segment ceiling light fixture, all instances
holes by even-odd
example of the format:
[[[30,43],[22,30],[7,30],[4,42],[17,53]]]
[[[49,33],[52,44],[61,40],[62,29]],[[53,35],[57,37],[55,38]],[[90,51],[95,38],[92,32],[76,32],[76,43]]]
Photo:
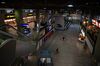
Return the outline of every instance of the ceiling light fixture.
[[[74,3],[75,5],[74,0],[71,0],[67,2],[67,7],[74,7]]]
[[[74,7],[74,5],[70,4],[66,6],[70,7]]]
[[[13,12],[14,9],[5,9],[7,13],[9,13]]]
[[[47,8],[42,8],[45,10]]]
[[[5,4],[7,2],[2,1],[4,2],[1,2],[1,4]]]

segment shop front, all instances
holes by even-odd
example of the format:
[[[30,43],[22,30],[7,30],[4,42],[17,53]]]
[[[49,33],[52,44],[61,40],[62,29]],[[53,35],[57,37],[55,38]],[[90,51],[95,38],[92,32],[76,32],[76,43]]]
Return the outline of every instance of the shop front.
[[[17,24],[15,18],[11,18],[13,19],[5,19],[4,21],[7,26],[6,25],[7,32],[8,32],[14,35],[17,35]]]
[[[29,16],[27,17],[23,17],[24,24],[25,23],[27,23],[28,24],[30,29],[32,30],[35,26],[36,18],[36,16]]]
[[[90,49],[90,51],[93,54],[95,49],[95,45],[96,45],[97,39],[98,38],[99,27],[100,27],[99,25],[99,22],[97,18],[93,18],[91,19],[91,23],[88,18],[85,18],[83,19],[82,28],[83,30],[80,31],[83,32],[83,34],[81,33],[81,35],[84,35],[84,32],[85,32],[85,34],[86,36],[85,36],[85,40],[88,47]],[[83,32],[83,31],[85,31]]]

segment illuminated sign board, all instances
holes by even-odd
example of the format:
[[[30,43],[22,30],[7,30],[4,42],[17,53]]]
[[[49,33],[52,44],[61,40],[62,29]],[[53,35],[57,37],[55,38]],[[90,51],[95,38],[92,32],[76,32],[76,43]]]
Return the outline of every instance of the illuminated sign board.
[[[27,27],[29,25],[27,24],[20,24],[20,26]]]
[[[4,20],[4,22],[16,21],[14,20],[16,19],[8,19]]]
[[[34,15],[30,13],[27,15],[31,16]]]
[[[12,15],[7,15],[6,18],[14,18],[16,16]]]

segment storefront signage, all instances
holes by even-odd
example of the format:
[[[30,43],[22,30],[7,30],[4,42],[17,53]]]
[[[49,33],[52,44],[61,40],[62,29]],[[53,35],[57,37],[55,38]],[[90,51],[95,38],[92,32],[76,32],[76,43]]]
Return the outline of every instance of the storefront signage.
[[[31,14],[28,14],[28,16],[32,16],[34,14],[29,13]]]
[[[14,18],[16,16],[12,15],[7,15],[7,18]]]
[[[27,17],[23,17],[23,19],[27,19],[32,18],[33,20],[33,16],[29,16]]]
[[[16,19],[8,19],[4,20],[4,22],[16,21],[14,20]]]

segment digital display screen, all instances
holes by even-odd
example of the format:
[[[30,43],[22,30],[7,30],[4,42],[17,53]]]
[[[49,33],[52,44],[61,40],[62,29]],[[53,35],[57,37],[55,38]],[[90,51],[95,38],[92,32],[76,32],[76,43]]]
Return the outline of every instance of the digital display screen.
[[[19,25],[25,27],[26,26],[27,28],[28,24],[21,24]]]

